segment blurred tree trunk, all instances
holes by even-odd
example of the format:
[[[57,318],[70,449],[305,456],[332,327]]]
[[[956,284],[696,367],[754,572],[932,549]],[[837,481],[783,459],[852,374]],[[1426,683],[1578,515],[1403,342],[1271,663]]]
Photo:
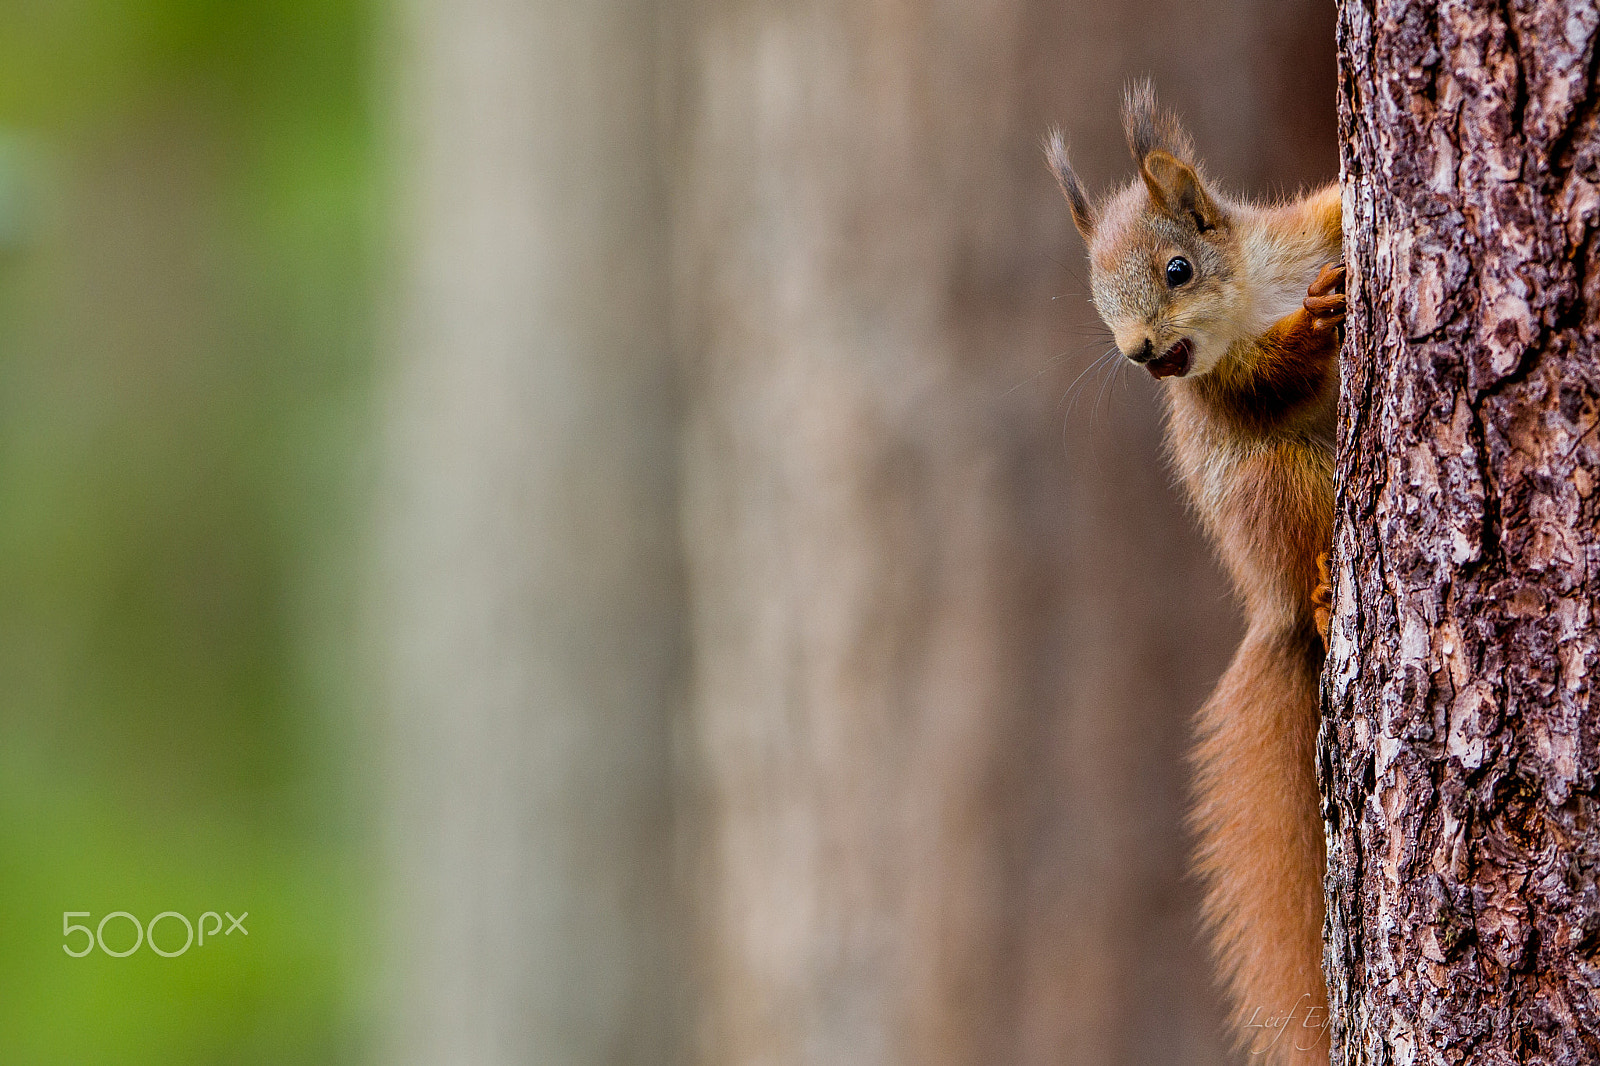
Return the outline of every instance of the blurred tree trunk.
[[[1329,660],[1323,755],[1330,837],[1330,989],[1336,1064],[1600,1062],[1600,845],[1597,599],[1600,595],[1600,445],[1594,432],[1600,421],[1600,144],[1595,76],[1597,11],[1593,2],[1509,5],[1342,0],[1340,96],[1351,307],[1342,401],[1334,637]]]
[[[386,1062],[475,1066],[676,1062],[669,717],[681,651],[674,483],[676,456],[666,324],[665,189],[658,172],[655,6],[647,0],[417,0],[405,8],[407,83],[402,96],[406,291],[387,443],[391,490],[384,518],[388,583],[382,603],[397,746],[392,756],[400,1009]]]
[[[1317,2],[1107,5],[1081,0],[693,0],[677,24],[679,152],[673,173],[676,265],[687,413],[683,508],[691,606],[692,732],[702,772],[689,813],[696,841],[699,1060],[709,1064],[1209,1064],[1227,1058],[1208,964],[1197,942],[1183,822],[1188,724],[1238,638],[1222,584],[1168,484],[1150,382],[1088,383],[1070,397],[1072,382],[1104,347],[1086,339],[1094,312],[1060,263],[1083,256],[1037,147],[1047,124],[1063,122],[1089,177],[1101,184],[1132,175],[1115,116],[1124,79],[1154,69],[1163,97],[1188,115],[1214,172],[1264,188],[1331,177],[1334,164],[1332,10]]]

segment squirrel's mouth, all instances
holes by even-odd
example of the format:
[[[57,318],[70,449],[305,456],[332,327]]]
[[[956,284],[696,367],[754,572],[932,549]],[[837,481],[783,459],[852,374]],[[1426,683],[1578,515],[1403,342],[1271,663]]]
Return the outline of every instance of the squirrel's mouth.
[[[1181,377],[1187,373],[1192,363],[1193,346],[1189,338],[1181,338],[1165,354],[1146,363],[1146,367],[1154,378]]]

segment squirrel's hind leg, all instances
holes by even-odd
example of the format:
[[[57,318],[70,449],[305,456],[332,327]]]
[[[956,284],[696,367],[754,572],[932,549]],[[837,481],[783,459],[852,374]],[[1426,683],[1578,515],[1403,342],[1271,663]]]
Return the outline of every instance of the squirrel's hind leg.
[[[1315,626],[1323,644],[1324,650],[1328,650],[1329,628],[1331,612],[1331,581],[1328,567],[1329,553],[1323,551],[1316,560],[1319,576],[1319,583],[1313,591],[1311,598]]]

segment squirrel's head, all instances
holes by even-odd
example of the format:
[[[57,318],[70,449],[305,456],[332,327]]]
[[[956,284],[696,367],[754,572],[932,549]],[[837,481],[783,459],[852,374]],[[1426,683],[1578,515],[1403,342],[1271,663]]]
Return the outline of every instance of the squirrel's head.
[[[1196,376],[1213,370],[1238,338],[1235,324],[1245,320],[1245,297],[1236,267],[1239,257],[1233,205],[1207,187],[1186,134],[1172,115],[1157,108],[1151,84],[1144,80],[1128,88],[1122,115],[1129,145],[1140,177],[1099,204],[1091,204],[1070,164],[1060,131],[1051,133],[1046,146],[1047,157],[1090,253],[1092,301],[1123,354],[1158,378]]]

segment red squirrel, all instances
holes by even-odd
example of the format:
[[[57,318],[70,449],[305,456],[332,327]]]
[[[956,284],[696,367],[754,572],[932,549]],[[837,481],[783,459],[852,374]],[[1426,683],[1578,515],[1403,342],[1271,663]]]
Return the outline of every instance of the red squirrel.
[[[1197,515],[1230,574],[1247,616],[1247,632],[1232,662],[1198,716],[1192,824],[1198,841],[1196,865],[1206,887],[1203,914],[1242,1044],[1275,1066],[1327,1063],[1327,1001],[1322,969],[1324,841],[1315,766],[1319,675],[1325,650],[1328,600],[1326,562],[1333,517],[1337,354],[1344,311],[1340,191],[1333,183],[1290,202],[1262,205],[1229,198],[1204,178],[1188,137],[1144,82],[1128,90],[1122,117],[1139,177],[1099,203],[1091,203],[1070,164],[1059,132],[1047,139],[1047,157],[1090,253],[1092,300],[1122,354],[1165,383],[1168,452]]]

